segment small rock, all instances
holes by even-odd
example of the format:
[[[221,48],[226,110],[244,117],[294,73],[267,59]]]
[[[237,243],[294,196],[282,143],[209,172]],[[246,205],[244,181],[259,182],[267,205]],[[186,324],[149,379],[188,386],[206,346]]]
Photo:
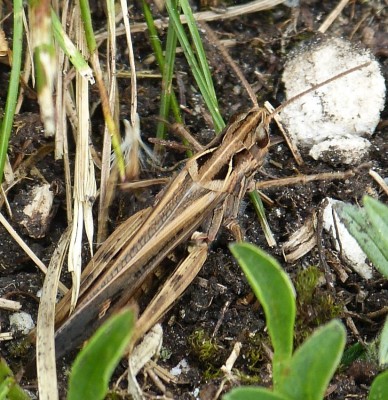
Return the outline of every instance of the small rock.
[[[32,318],[31,315],[25,312],[18,312],[18,313],[11,314],[9,318],[10,324],[10,328],[13,333],[20,333],[24,335],[27,335],[35,326]]]
[[[35,186],[27,193],[23,191],[16,196],[17,202],[19,204],[23,204],[24,208],[15,213],[15,221],[24,228],[30,237],[38,239],[45,236],[50,226],[50,224],[55,212],[55,207],[53,207],[54,199],[54,195],[50,185],[45,183],[45,184]]]
[[[174,376],[179,376],[184,372],[190,369],[187,361],[186,359],[182,359],[177,365],[170,370],[170,374]]]
[[[363,278],[368,280],[372,278],[373,271],[371,266],[366,263],[367,257],[356,241],[341,221],[337,213],[333,207],[334,204],[343,203],[338,200],[326,198],[326,205],[324,208],[322,219],[323,219],[323,228],[329,233],[333,240],[337,250],[341,252],[345,262],[356,272]],[[334,222],[333,215],[335,219]]]
[[[291,55],[284,68],[283,79],[286,89],[287,99],[291,98],[311,87],[350,69],[370,61],[368,66],[343,76],[292,102],[281,111],[280,115],[283,123],[298,145],[310,152],[311,156],[316,159],[323,159],[334,164],[341,163],[351,164],[359,163],[368,151],[369,141],[363,138],[372,135],[379,121],[385,102],[385,83],[378,63],[370,52],[342,39],[336,38],[321,39],[307,45]]]

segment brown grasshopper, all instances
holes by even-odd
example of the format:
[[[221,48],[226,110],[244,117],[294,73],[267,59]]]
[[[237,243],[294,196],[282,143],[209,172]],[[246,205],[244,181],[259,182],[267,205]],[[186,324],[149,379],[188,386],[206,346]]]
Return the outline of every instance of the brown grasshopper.
[[[131,300],[144,282],[157,268],[162,261],[180,244],[191,238],[196,231],[207,222],[208,228],[203,234],[199,235],[204,243],[213,241],[221,225],[230,226],[237,216],[240,202],[247,191],[254,188],[254,176],[263,163],[269,147],[269,124],[274,116],[287,102],[271,113],[262,108],[253,108],[247,112],[235,116],[219,136],[203,150],[188,160],[184,168],[171,181],[153,206],[138,213],[122,224],[103,244],[83,272],[81,284],[81,299],[73,314],[63,323],[69,311],[69,294],[63,298],[57,308],[57,325],[62,324],[56,334],[57,358],[69,349],[81,343],[114,310]],[[179,295],[195,276],[206,259],[206,245],[192,252],[187,261],[182,263],[168,281],[168,285]],[[155,297],[152,304],[160,307],[148,307],[141,319],[142,323],[135,335],[137,339],[157,321],[171,304],[171,300],[164,294]],[[300,94],[297,98],[345,74],[342,73]],[[179,287],[179,275],[192,272],[183,287]],[[367,65],[368,63],[347,71],[346,75]],[[157,314],[150,314],[151,310],[159,309]]]

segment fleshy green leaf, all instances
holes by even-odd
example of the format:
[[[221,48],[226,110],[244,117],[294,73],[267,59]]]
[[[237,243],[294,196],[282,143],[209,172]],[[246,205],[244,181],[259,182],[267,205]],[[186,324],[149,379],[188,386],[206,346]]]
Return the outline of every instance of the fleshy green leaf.
[[[364,209],[349,205],[337,205],[336,209],[342,221],[375,266],[385,277],[388,277],[388,207],[376,200],[369,197],[364,197]]]
[[[277,380],[278,366],[285,362],[291,357],[293,348],[293,333],[295,318],[295,298],[294,289],[288,276],[282,269],[276,260],[257,247],[247,243],[231,245],[231,250],[234,256],[243,270],[256,296],[262,305],[265,313],[268,330],[274,350],[274,357],[273,361],[274,367],[273,375],[275,385]]]
[[[19,386],[14,377],[13,373],[3,358],[0,358],[0,400],[6,399],[7,400],[29,400],[30,398],[24,390]]]
[[[223,400],[288,400],[288,398],[281,395],[273,392],[265,388],[257,387],[240,387],[232,390],[224,396],[223,395]]]
[[[379,354],[379,364],[382,365],[388,364],[388,318],[387,318],[384,325],[381,335],[380,339]]]
[[[72,368],[69,383],[68,400],[93,400],[104,399],[107,392],[110,378],[115,368],[123,354],[131,338],[134,325],[134,314],[132,310],[127,309],[110,318],[100,327],[77,357]]]
[[[386,370],[378,375],[374,380],[371,386],[368,398],[368,400],[384,400],[387,398],[388,388],[388,370]]]
[[[334,320],[315,331],[297,350],[288,364],[282,371],[282,375],[277,386],[277,391],[282,394],[293,400],[319,400],[323,399],[324,393],[341,359],[346,340],[346,332],[344,326],[338,320]]]

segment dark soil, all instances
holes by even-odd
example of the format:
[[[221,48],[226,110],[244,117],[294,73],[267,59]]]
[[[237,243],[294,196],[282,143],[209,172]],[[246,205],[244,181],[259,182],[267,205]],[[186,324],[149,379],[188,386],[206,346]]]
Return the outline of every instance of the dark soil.
[[[168,371],[186,358],[189,369],[178,377],[178,383],[166,383],[167,393],[175,399],[213,399],[223,378],[220,368],[229,356],[236,341],[242,342],[242,351],[235,365],[236,380],[225,384],[225,391],[237,383],[271,386],[270,363],[264,317],[261,308],[250,295],[251,291],[242,272],[228,250],[233,238],[229,232],[223,229],[211,247],[207,261],[196,279],[164,319],[163,357],[157,362]],[[28,169],[22,179],[7,192],[7,199],[15,217],[10,222],[46,265],[66,225],[63,161],[56,161],[52,151],[44,152],[53,142],[43,137],[36,100],[32,98],[25,101],[22,111],[17,117],[9,151],[11,163],[15,166],[34,152],[38,152],[36,169]],[[235,45],[228,48],[229,53],[238,64],[262,101],[269,100],[276,105],[281,103],[283,97],[280,75],[288,52],[306,38],[313,38],[321,22],[336,5],[335,1],[322,2],[310,0],[295,9],[279,6],[272,10],[209,24],[220,39],[234,39]],[[268,220],[279,247],[269,248],[248,198],[242,205],[239,220],[247,241],[256,244],[278,259],[294,281],[311,266],[317,266],[323,277],[325,271],[316,248],[293,265],[287,265],[283,260],[281,244],[316,211],[326,196],[357,204],[365,193],[386,199],[367,172],[372,167],[383,177],[388,176],[388,150],[385,137],[387,131],[386,110],[373,138],[367,168],[362,168],[351,178],[341,181],[321,182],[264,190],[275,205],[266,209]],[[364,280],[343,263],[328,238],[322,234],[323,255],[329,266],[335,284],[334,291],[328,290],[325,283],[316,287],[312,303],[299,303],[296,339],[298,344],[319,325],[336,316],[347,325],[347,348],[357,343],[365,344],[374,341],[383,324],[388,303],[388,284],[377,271],[369,282]],[[348,38],[369,48],[380,62],[384,76],[388,74],[388,58],[387,8],[383,9],[383,1],[351,2],[329,30],[330,35]],[[4,229],[0,226],[0,296],[22,302],[23,310],[30,313],[36,323],[39,298],[35,297],[42,284],[44,277]],[[371,382],[378,372],[376,359],[364,356],[341,367],[332,379],[326,399],[366,399]],[[219,52],[204,37],[222,113],[226,120],[238,110],[245,110],[252,106],[241,84]],[[17,224],[17,215],[24,206],[23,199],[35,184],[48,181],[55,194],[53,214],[46,231],[40,239],[30,238],[23,227]],[[298,169],[286,144],[281,143],[272,147],[263,169],[256,174],[258,180],[305,174],[345,170],[350,167],[340,165],[335,167],[311,160],[305,155],[306,164]],[[204,107],[199,98],[183,55],[177,54],[177,71],[181,72],[181,102],[192,112],[185,114],[185,123],[202,144],[208,142],[213,134],[203,115]],[[139,79],[139,110],[144,138],[153,137],[156,129],[161,83],[156,79]],[[160,188],[150,188],[136,196],[123,192],[118,195],[110,212],[111,230],[136,210],[150,204]],[[152,53],[145,33],[136,33],[133,38],[138,71],[158,71],[155,62],[147,62]],[[1,354],[16,372],[25,368],[27,362],[16,340],[1,343]],[[121,119],[130,117],[130,79],[120,79]],[[99,152],[103,126],[99,108],[93,121],[93,142]],[[123,69],[128,70],[125,39],[122,35],[118,38],[119,60]],[[0,64],[0,93],[6,93],[10,67]],[[146,394],[151,397],[160,394],[160,390],[148,379],[139,377]],[[185,157],[180,153],[168,148],[163,165],[170,166]],[[66,371],[72,363],[70,355],[58,370],[62,384],[61,393],[65,391]],[[341,282],[336,275],[335,264],[345,268],[349,275],[347,282]],[[0,317],[1,331],[8,331],[9,313],[1,310]],[[203,337],[215,346],[216,351],[203,355]],[[142,179],[161,175],[147,166],[142,173]],[[21,385],[36,392],[36,381],[22,379]],[[96,25],[103,25],[103,12],[99,8],[96,12]],[[98,98],[97,89],[92,90],[92,102]],[[124,371],[126,364],[123,360],[117,376]],[[4,107],[5,95],[0,97],[0,107]],[[139,4],[135,14],[141,20]],[[273,137],[279,135],[274,127]],[[11,37],[10,27],[6,34]],[[279,169],[274,162],[283,166]],[[125,388],[125,380],[120,385]]]

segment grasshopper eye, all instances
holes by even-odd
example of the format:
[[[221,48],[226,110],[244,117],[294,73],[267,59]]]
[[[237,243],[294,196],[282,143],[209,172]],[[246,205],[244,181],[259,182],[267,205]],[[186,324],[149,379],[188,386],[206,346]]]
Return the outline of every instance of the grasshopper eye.
[[[269,142],[269,128],[268,124],[264,121],[262,121],[257,127],[255,131],[257,145],[261,148],[265,148],[268,144]]]

